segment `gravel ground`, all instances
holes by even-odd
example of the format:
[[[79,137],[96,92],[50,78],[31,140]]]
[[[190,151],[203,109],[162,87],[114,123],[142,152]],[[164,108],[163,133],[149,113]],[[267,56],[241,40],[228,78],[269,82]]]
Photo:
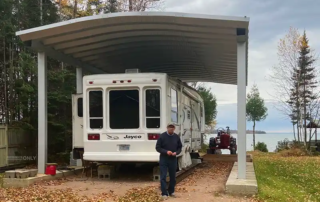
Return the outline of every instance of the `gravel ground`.
[[[73,202],[80,201],[131,202],[153,202],[160,201],[160,195],[159,182],[152,182],[152,169],[147,166],[145,167],[137,168],[133,170],[128,168],[120,171],[117,179],[109,181],[95,178],[89,178],[85,179],[78,177],[71,177],[64,179],[38,183],[38,184],[22,189],[13,188],[7,189],[0,189],[0,201],[10,201],[14,202],[23,201],[60,201]],[[224,194],[225,183],[232,167],[232,163],[226,162],[203,162],[192,174],[177,185],[176,190],[176,198],[170,198],[166,201],[179,202],[192,201],[197,202],[228,201],[254,201],[248,198],[229,196]]]

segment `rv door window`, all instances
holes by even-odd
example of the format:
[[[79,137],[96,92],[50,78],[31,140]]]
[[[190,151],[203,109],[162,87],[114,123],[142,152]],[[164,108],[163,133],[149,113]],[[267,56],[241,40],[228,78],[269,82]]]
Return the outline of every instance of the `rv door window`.
[[[95,129],[99,129],[103,128],[103,95],[102,90],[96,90],[94,91],[89,91],[89,112],[90,128]]]
[[[110,128],[113,129],[135,129],[139,128],[140,123],[139,120],[139,111],[140,113],[139,102],[140,104],[139,91],[137,90],[111,90],[109,93],[109,112]]]
[[[149,128],[160,128],[160,90],[158,89],[149,89],[145,91],[145,98],[146,98],[145,102],[146,106],[145,105],[146,113],[146,127]]]
[[[177,91],[171,88],[171,121],[177,123],[178,121],[178,106],[177,95]]]
[[[77,115],[78,113],[78,117],[83,117],[83,98],[78,98],[77,101],[77,113],[78,111]]]

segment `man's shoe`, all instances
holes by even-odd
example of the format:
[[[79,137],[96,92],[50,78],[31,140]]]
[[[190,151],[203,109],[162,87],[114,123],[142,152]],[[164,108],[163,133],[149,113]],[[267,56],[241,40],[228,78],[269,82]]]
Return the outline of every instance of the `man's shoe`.
[[[171,197],[176,197],[175,194],[176,193],[173,193],[168,195]]]
[[[168,196],[167,195],[162,195],[161,197],[163,200],[167,200],[168,198]]]

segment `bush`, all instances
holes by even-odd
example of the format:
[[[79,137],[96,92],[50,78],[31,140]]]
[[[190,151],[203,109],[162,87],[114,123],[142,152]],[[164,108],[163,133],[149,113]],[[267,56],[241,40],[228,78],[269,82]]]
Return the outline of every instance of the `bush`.
[[[258,142],[255,147],[254,149],[262,152],[268,152],[267,145],[263,142]]]
[[[274,152],[279,152],[281,151],[290,149],[289,141],[287,138],[282,141],[279,141],[276,147],[276,151]]]
[[[279,155],[285,157],[303,156],[308,156],[310,155],[307,150],[306,150],[302,148],[293,148],[295,147],[288,149],[287,150],[283,150],[279,152]]]
[[[309,156],[314,155],[318,152],[314,151],[315,152],[310,151],[304,146],[303,142],[293,141],[290,143],[288,139],[284,139],[283,141],[279,141],[276,149],[275,152],[278,152],[280,156],[288,157],[289,156]]]
[[[207,149],[209,148],[209,145],[204,143],[201,145],[201,148],[199,152],[203,153],[207,153]]]

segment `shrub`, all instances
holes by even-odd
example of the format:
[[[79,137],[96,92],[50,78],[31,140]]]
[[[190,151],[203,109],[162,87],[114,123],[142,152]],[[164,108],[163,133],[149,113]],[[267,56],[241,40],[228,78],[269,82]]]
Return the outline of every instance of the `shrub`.
[[[307,150],[306,150],[302,148],[291,148],[289,149],[280,151],[279,154],[280,156],[287,157],[302,156],[308,156],[310,155]]]
[[[201,146],[200,152],[205,153],[207,153],[207,148],[208,150],[209,146],[210,145],[203,143]]]
[[[279,141],[277,146],[275,152],[277,152],[281,155],[279,156],[304,156],[313,155],[313,152],[308,150],[304,145],[303,142],[294,141],[290,142],[287,138],[282,141]],[[316,153],[315,151],[314,153]]]
[[[267,145],[263,142],[258,142],[255,147],[254,149],[262,152],[268,152]]]
[[[279,141],[276,147],[276,152],[280,152],[281,151],[290,149],[289,141],[287,138],[282,141]]]

